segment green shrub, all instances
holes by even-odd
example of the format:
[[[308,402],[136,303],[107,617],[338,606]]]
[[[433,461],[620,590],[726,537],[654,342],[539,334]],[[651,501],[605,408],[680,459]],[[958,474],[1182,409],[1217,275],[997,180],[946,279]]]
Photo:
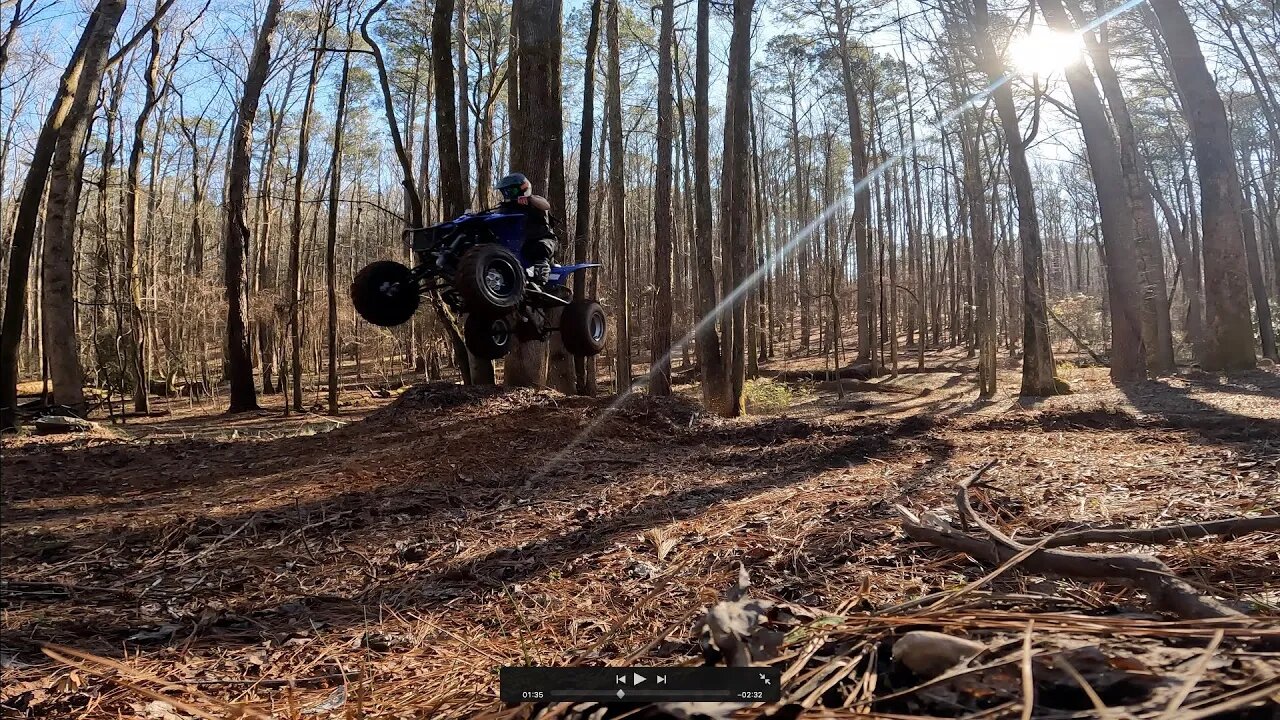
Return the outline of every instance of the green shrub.
[[[744,388],[745,409],[748,414],[758,415],[767,414],[773,414],[785,411],[797,400],[797,392],[787,385],[767,378],[757,378],[746,382]]]

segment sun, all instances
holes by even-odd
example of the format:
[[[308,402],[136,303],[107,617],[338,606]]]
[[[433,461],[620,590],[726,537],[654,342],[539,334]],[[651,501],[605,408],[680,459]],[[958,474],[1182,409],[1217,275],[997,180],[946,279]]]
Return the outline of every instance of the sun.
[[[1079,33],[1054,31],[1038,25],[1028,33],[1017,37],[1010,46],[1010,54],[1014,67],[1024,74],[1047,75],[1062,69],[1079,60],[1084,49],[1083,37]]]

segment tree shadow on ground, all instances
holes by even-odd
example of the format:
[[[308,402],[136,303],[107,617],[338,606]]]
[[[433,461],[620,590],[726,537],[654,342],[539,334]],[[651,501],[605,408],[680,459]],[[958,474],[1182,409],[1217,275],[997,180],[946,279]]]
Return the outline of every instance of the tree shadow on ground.
[[[452,467],[429,459],[403,469],[399,482],[375,483],[271,508],[248,507],[230,512],[136,527],[107,526],[86,532],[72,525],[45,539],[50,547],[32,556],[25,540],[5,552],[14,561],[70,564],[99,543],[117,548],[110,565],[79,573],[88,591],[53,602],[76,602],[78,611],[52,621],[53,615],[15,628],[5,635],[57,641],[94,639],[100,651],[115,651],[144,621],[136,614],[95,607],[93,586],[110,586],[108,596],[190,601],[201,574],[219,576],[217,593],[236,593],[259,584],[271,585],[255,597],[243,598],[212,622],[188,617],[190,640],[205,639],[218,644],[258,642],[262,632],[277,636],[322,614],[330,629],[359,625],[385,605],[393,609],[419,608],[543,576],[553,568],[570,568],[574,559],[607,550],[621,539],[657,526],[716,512],[716,508],[800,483],[833,468],[854,467],[939,445],[924,438],[933,424],[926,418],[845,425],[805,423],[783,418],[751,425],[713,424],[680,431],[688,423],[645,408],[608,419],[578,450],[576,460],[591,468],[599,455],[606,469],[529,474],[566,441],[564,426],[582,422],[582,413],[554,406],[524,406],[502,415],[500,432],[477,422],[460,429],[455,448],[447,434],[422,436],[412,449],[423,456],[441,455],[460,461]],[[726,482],[685,484],[671,491],[621,494],[617,506],[590,507],[547,536],[490,549],[475,558],[447,552],[455,528],[521,506],[517,492],[533,503],[591,505],[583,501],[620,484],[650,487],[654,471],[691,465],[700,472],[729,478]],[[296,549],[298,531],[316,524],[314,544],[356,548],[367,542],[388,545],[388,531],[423,541],[418,551],[433,561],[380,573],[385,559],[369,560],[372,579],[337,596],[299,592],[303,577],[328,564],[322,557],[309,564]],[[403,451],[414,422],[408,422],[381,442],[382,453],[369,456],[370,445],[348,439],[328,443],[321,437],[257,443],[237,457],[251,473],[259,459],[289,453],[285,460],[294,471],[342,466],[344,460],[372,468]],[[172,489],[184,479],[179,469],[165,464],[153,488]],[[608,461],[640,454],[644,465],[617,473]],[[272,549],[288,543],[296,568],[282,571],[285,557]],[[376,434],[391,431],[373,417],[365,429]],[[255,487],[251,476],[236,478],[237,487]],[[480,452],[475,445],[476,433],[493,448]],[[193,555],[206,555],[201,563],[182,569]],[[331,451],[319,458],[306,456],[319,448]],[[576,407],[596,412],[601,402]],[[234,475],[228,471],[202,486]]]

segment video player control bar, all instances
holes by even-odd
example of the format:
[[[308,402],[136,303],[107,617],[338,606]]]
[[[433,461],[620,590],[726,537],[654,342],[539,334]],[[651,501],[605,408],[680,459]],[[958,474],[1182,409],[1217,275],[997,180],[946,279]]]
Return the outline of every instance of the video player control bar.
[[[692,701],[725,702],[775,702],[780,700],[780,671],[773,668],[679,667],[502,667],[500,673],[500,694],[502,701],[510,703],[558,701],[634,702],[638,703]]]

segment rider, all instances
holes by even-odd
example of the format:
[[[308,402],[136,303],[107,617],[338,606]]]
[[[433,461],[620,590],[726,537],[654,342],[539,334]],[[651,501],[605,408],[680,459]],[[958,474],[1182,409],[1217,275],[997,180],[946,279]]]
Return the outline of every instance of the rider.
[[[503,198],[498,209],[510,213],[523,213],[525,217],[525,239],[522,249],[523,258],[531,264],[534,279],[540,284],[545,284],[550,275],[552,258],[557,247],[557,238],[552,228],[553,218],[550,213],[551,205],[544,197],[533,194],[531,183],[523,174],[513,173],[498,181],[497,189]]]

